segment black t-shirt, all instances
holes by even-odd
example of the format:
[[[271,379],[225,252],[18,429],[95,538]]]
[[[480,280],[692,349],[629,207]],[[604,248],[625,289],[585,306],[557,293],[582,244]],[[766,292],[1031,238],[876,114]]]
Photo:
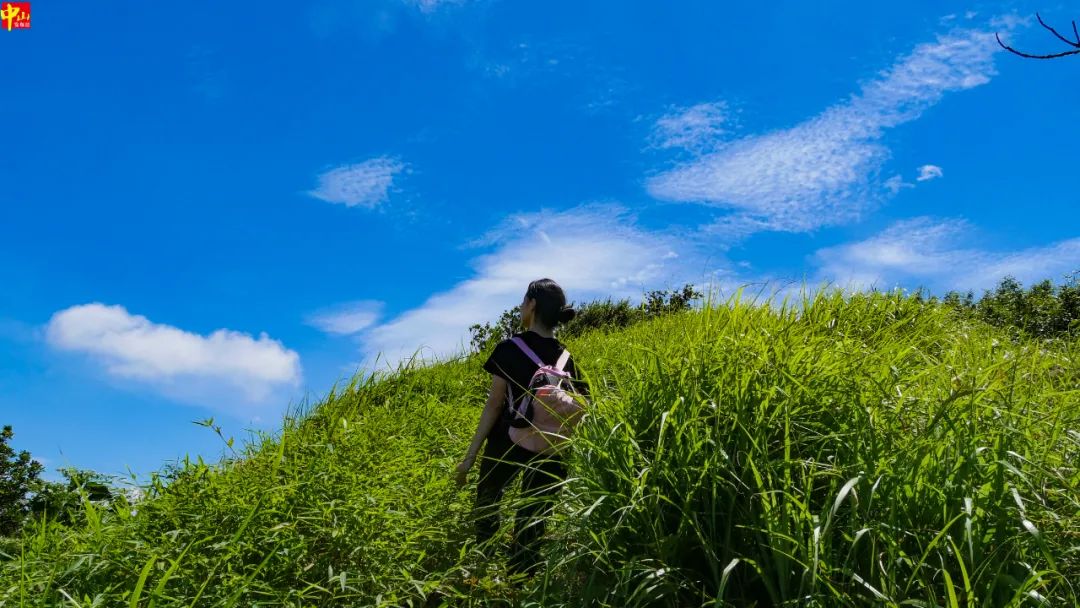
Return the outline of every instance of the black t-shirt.
[[[537,368],[537,366],[519,346],[510,340],[503,340],[496,347],[483,366],[487,372],[504,378],[509,384],[515,400],[524,392]],[[514,335],[521,338],[545,364],[555,365],[565,348],[557,339],[544,337],[530,330]],[[573,388],[582,395],[588,396],[588,388],[585,382],[579,378],[572,354],[563,370],[571,375]]]

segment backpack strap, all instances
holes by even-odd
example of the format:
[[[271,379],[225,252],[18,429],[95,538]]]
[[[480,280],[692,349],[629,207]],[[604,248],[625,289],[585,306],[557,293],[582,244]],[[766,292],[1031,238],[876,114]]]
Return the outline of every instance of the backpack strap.
[[[564,371],[565,366],[568,362],[570,357],[569,351],[564,348],[563,352],[557,362],[555,367],[560,371]]]
[[[542,367],[546,365],[526,343],[520,337],[514,336],[512,340],[538,367]],[[563,371],[565,366],[568,362],[570,355],[569,351],[564,348],[555,366],[559,371]]]
[[[545,365],[542,361],[528,345],[519,337],[516,336],[511,339],[539,368]]]

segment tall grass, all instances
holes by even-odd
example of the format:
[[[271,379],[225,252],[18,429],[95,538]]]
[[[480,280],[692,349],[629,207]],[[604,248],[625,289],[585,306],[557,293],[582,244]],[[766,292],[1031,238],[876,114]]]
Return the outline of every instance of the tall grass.
[[[738,303],[626,331],[598,354],[616,385],[607,407],[598,407],[577,443],[578,459],[566,541],[557,559],[571,571],[586,572],[585,597],[609,605],[690,605],[757,602],[764,605],[1021,605],[1032,602],[1074,606],[1080,577],[1080,479],[1075,468],[1080,449],[1080,404],[1075,345],[1003,344],[989,328],[960,322],[943,309],[920,304],[899,294],[864,294],[847,300],[835,291],[792,306],[754,307]]]
[[[567,341],[590,381],[595,403],[572,448],[570,476],[551,524],[544,572],[520,587],[505,583],[501,565],[469,545],[471,494],[452,485],[452,470],[471,436],[488,384],[477,358],[466,358],[338,387],[310,412],[288,415],[279,434],[254,436],[236,459],[216,466],[190,461],[164,473],[138,505],[88,506],[76,526],[36,523],[0,557],[0,606],[399,606],[406,605],[649,606],[800,605],[973,606],[1076,605],[1080,600],[1080,343],[1010,340],[997,329],[956,316],[947,308],[894,293],[856,294],[822,291],[795,301],[750,302],[739,294],[698,311],[653,319],[619,332],[584,334]]]

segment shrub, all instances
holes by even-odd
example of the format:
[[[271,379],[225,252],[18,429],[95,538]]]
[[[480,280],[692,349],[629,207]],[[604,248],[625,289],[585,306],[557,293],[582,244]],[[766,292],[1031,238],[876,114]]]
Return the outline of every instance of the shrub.
[[[20,528],[24,519],[29,511],[29,503],[28,496],[44,468],[39,462],[32,460],[30,453],[24,450],[16,453],[9,443],[14,435],[12,427],[6,424],[0,432],[0,537],[15,534]]]
[[[1007,276],[992,290],[986,290],[979,300],[975,301],[973,292],[962,294],[950,290],[941,301],[963,315],[979,319],[997,327],[1012,328],[1029,336],[1039,338],[1054,338],[1080,335],[1080,272],[1067,276],[1063,284],[1056,286],[1048,279],[1035,284],[1025,291],[1020,283],[1013,277]]]

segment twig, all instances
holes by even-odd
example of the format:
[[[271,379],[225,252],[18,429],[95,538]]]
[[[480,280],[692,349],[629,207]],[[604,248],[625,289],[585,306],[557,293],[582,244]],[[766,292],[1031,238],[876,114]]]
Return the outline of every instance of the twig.
[[[1040,14],[1036,11],[1036,18],[1041,26],[1052,33],[1057,38],[1066,44],[1076,49],[1057,53],[1040,55],[1026,53],[1018,50],[1002,42],[999,34],[995,32],[995,37],[999,45],[1003,48],[1021,57],[1035,59],[1053,59],[1073,55],[1080,54],[1080,31],[1077,27],[1076,21],[1071,21],[1073,30],[1077,40],[1074,42],[1063,36],[1053,27],[1043,21]]]
[[[1080,47],[1080,42],[1075,43],[1068,39],[1063,36],[1059,33],[1051,26],[1047,24],[1042,20],[1040,15],[1037,12],[1036,15],[1037,19],[1040,25],[1051,32],[1052,34],[1065,43],[1072,46]]]
[[[995,36],[999,45],[1010,52],[1022,57],[1036,59],[1051,59],[1080,54],[1080,48],[1073,50],[1059,53],[1044,55],[1035,55],[1022,52],[1012,47],[1007,45],[1002,42],[999,35],[995,32]]]

